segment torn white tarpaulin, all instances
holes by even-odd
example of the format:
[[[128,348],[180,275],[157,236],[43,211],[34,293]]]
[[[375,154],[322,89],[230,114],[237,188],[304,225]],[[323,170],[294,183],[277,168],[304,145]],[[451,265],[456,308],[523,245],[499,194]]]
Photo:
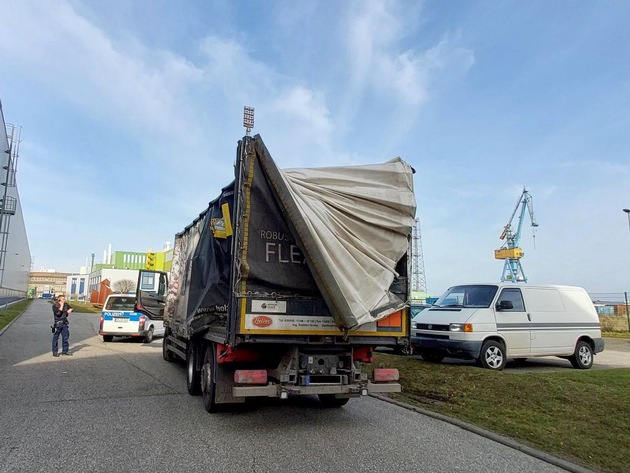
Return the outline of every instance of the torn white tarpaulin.
[[[340,167],[280,170],[282,178],[306,225],[314,248],[306,248],[310,263],[317,267],[326,268],[324,282],[328,296],[337,299],[336,308],[348,308],[332,313],[339,326],[348,329],[355,329],[364,324],[378,320],[404,307],[407,301],[388,291],[396,275],[395,269],[398,262],[408,250],[410,234],[415,223],[416,202],[413,187],[413,169],[403,159],[397,158],[382,164]]]

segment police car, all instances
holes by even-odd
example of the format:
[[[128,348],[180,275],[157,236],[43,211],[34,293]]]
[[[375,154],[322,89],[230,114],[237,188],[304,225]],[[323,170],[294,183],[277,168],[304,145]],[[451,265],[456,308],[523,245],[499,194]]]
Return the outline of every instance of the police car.
[[[145,343],[150,343],[155,335],[163,335],[164,331],[163,320],[152,318],[135,310],[135,294],[110,294],[106,300],[101,315],[99,333],[103,338],[103,342],[111,342],[114,336],[127,337],[139,337],[143,338]]]

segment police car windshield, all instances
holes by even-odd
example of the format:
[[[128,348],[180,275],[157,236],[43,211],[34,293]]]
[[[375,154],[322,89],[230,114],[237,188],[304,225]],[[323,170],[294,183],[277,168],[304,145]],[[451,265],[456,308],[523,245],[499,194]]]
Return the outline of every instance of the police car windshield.
[[[463,286],[455,286],[448,289],[435,303],[433,307],[450,308],[486,308],[490,306],[496,294],[498,287],[493,285],[465,285]]]
[[[134,311],[134,297],[120,297],[110,297],[106,303],[105,310],[124,311]]]

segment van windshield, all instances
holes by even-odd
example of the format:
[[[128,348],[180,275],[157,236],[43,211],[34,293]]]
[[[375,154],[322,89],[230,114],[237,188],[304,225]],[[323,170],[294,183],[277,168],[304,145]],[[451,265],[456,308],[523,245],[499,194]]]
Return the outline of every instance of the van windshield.
[[[107,301],[105,308],[105,310],[122,311],[134,311],[134,305],[135,297],[126,297],[120,296],[122,297],[110,297]]]
[[[436,302],[432,307],[440,307],[444,308],[448,307],[463,308],[489,308],[498,290],[498,286],[490,285],[464,285],[462,286],[455,286],[448,289]]]

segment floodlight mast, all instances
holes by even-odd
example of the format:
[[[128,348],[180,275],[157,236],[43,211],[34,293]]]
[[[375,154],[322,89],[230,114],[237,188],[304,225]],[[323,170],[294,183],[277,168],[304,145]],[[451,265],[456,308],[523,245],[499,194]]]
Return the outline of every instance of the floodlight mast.
[[[246,136],[250,136],[250,131],[253,129],[254,125],[254,113],[255,109],[252,107],[245,106],[244,108],[243,125],[245,127],[246,131]]]

